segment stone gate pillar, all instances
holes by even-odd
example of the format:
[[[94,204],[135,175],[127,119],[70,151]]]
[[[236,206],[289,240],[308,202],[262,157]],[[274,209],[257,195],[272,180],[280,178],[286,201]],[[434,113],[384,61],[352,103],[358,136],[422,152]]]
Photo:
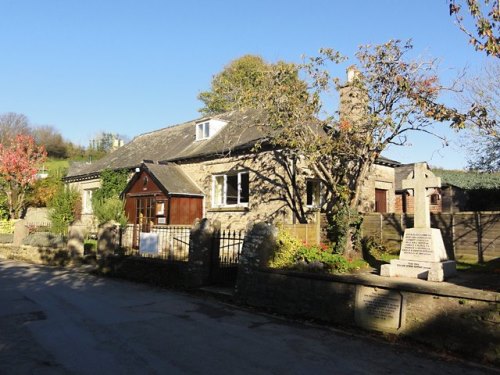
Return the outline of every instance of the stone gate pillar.
[[[236,296],[241,301],[245,302],[248,288],[252,289],[252,285],[255,281],[254,276],[259,269],[266,267],[276,251],[277,243],[277,228],[271,225],[264,223],[256,223],[246,235],[240,257],[237,282],[236,287]]]
[[[205,218],[196,222],[191,230],[190,235],[189,257],[188,264],[188,286],[194,288],[200,287],[209,283],[210,273],[211,252],[213,243],[213,234],[217,228],[207,219]]]

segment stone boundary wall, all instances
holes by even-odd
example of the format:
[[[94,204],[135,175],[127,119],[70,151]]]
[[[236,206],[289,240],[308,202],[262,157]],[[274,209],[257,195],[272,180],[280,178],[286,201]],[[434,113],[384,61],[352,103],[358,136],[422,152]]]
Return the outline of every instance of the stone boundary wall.
[[[22,245],[18,246],[11,244],[0,244],[0,259],[6,259],[19,260],[37,264],[43,264],[57,266],[64,266],[74,263],[78,264],[83,260],[80,258],[75,258],[67,248],[58,248],[39,246]]]
[[[500,247],[497,242],[500,237],[500,212],[464,212],[449,214],[445,213],[431,214],[431,227],[440,229],[448,255],[451,259],[470,258],[489,260],[500,257]],[[398,252],[401,246],[404,230],[413,227],[413,215],[401,214],[389,214],[371,213],[364,215],[362,230],[363,236],[370,236],[385,246],[392,252]]]
[[[130,257],[124,256],[110,256],[101,262],[98,272],[104,275],[121,278],[134,281],[147,283],[152,285],[165,287],[170,286],[183,288],[189,285],[189,275],[187,269],[188,265],[187,262],[174,262],[161,259],[153,258]]]
[[[498,328],[500,318],[498,314],[500,294],[476,290],[472,293],[440,290],[409,284],[405,285],[397,281],[375,281],[353,276],[327,276],[263,269],[252,272],[250,283],[245,283],[244,293],[238,293],[238,301],[244,304],[265,309],[296,318],[314,319],[321,322],[352,326],[361,326],[356,318],[356,296],[360,288],[367,287],[375,290],[398,293],[402,296],[403,305],[401,326],[396,330],[376,329],[380,331],[398,334],[400,338],[409,338],[444,352],[453,352],[467,358],[500,365],[500,332]]]
[[[276,230],[264,224],[256,224],[248,234],[242,250],[235,297],[239,303],[261,308],[296,318],[314,319],[323,322],[355,327],[395,334],[402,338],[410,338],[438,350],[454,352],[464,357],[500,365],[500,332],[497,327],[500,323],[499,309],[500,293],[490,292],[464,287],[450,283],[431,283],[421,280],[406,281],[396,278],[384,278],[377,275],[337,275],[315,274],[271,269],[266,266],[276,248]]]

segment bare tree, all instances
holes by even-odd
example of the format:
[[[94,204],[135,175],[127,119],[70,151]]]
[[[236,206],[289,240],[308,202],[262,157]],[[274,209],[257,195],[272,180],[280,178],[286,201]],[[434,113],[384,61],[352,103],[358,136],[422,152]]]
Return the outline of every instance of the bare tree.
[[[9,113],[0,114],[0,143],[6,146],[15,140],[16,136],[20,134],[26,135],[31,133],[31,129],[29,119],[24,114],[20,114],[12,112],[7,112]]]
[[[470,77],[465,80],[463,92],[460,93],[459,99],[465,108],[470,108],[480,102],[490,120],[488,126],[478,126],[474,123],[469,123],[467,129],[467,139],[466,143],[469,150],[469,167],[476,170],[489,172],[500,171],[500,127],[499,123],[500,117],[500,64],[496,61],[488,63],[483,69],[481,73]]]
[[[33,128],[32,133],[35,140],[38,145],[44,145],[48,156],[58,158],[67,158],[67,145],[62,136],[61,133],[52,126],[48,125],[44,125],[42,126],[38,126]]]

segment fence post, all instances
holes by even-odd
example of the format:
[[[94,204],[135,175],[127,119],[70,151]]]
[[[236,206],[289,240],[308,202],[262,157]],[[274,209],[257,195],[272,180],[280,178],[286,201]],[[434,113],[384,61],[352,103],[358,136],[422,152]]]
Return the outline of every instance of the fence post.
[[[481,213],[478,211],[474,213],[475,217],[476,230],[477,238],[477,245],[478,263],[484,263],[484,258],[483,254],[482,241],[483,234],[482,232],[483,230],[481,220]]]

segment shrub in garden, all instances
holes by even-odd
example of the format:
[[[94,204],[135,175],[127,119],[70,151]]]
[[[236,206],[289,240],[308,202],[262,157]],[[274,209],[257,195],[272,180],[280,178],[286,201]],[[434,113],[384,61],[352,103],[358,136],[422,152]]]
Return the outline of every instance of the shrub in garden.
[[[363,262],[351,263],[341,254],[332,253],[332,248],[324,244],[314,245],[308,245],[294,237],[284,230],[280,230],[277,237],[278,249],[274,257],[269,264],[270,268],[291,269],[306,271],[317,271],[343,273],[365,266]]]
[[[76,189],[68,188],[67,188],[62,185],[49,203],[49,208],[51,208],[49,216],[52,223],[52,227],[51,230],[53,233],[65,235],[68,233],[68,228],[71,223],[78,219],[81,205],[80,195]]]

